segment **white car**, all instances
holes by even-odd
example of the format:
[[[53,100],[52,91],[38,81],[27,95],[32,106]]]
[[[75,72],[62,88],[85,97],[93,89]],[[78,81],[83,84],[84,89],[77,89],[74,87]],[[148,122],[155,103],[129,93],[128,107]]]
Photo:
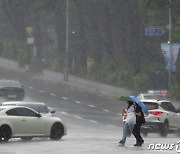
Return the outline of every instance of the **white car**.
[[[146,123],[140,128],[142,128],[141,131],[146,137],[148,133],[152,132],[154,133],[159,132],[161,136],[166,137],[168,133],[176,131],[177,133],[177,130],[180,135],[180,110],[176,110],[170,101],[166,100],[162,100],[144,99],[146,100],[141,100],[147,107],[149,111],[149,115],[147,116],[145,116]]]
[[[34,137],[50,137],[50,139],[54,140],[58,140],[62,138],[62,136],[66,135],[67,133],[67,128],[64,122],[60,118],[51,116],[44,116],[41,114],[30,108],[21,106],[0,106],[0,141],[5,142],[6,142],[11,138],[20,138],[23,140],[30,140]]]
[[[166,98],[167,97],[163,96],[163,94],[149,93],[140,93],[137,97],[138,99],[143,100],[148,99],[152,99],[165,100]]]
[[[47,106],[45,103],[41,102],[35,102],[19,101],[10,101],[6,102],[2,102],[1,105],[2,106],[25,106],[33,109],[37,112],[47,116],[52,116],[55,111],[53,108]]]

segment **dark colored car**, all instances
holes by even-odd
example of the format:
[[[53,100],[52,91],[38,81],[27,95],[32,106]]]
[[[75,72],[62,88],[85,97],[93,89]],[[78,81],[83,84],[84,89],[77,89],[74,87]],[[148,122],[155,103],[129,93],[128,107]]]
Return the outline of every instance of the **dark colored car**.
[[[20,101],[24,99],[25,95],[25,91],[23,86],[24,85],[19,82],[20,81],[12,80],[0,80],[0,97],[2,97],[7,100],[16,100]]]

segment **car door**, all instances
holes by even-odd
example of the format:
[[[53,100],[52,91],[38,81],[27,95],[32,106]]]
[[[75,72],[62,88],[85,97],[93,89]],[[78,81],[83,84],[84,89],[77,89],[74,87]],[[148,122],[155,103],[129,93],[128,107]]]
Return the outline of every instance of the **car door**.
[[[175,109],[171,103],[169,102],[164,102],[160,105],[168,112],[168,116],[167,116],[169,123],[169,127],[171,127],[176,128],[177,126],[177,114]]]
[[[23,120],[23,116],[22,118],[18,113],[18,109],[16,108],[12,109],[10,109],[10,110],[6,112],[7,116],[7,120],[11,123],[11,127],[13,136],[15,135],[16,136],[20,136],[25,133],[24,132],[23,126],[24,124]]]
[[[175,108],[174,107],[170,102],[168,102],[168,106],[170,113],[171,111],[172,120],[173,124],[171,125],[174,127],[179,128],[179,118]]]
[[[31,135],[35,136],[33,135],[43,135],[45,132],[45,121],[42,119],[44,118],[38,117],[36,112],[28,108],[24,108],[26,107],[22,108],[21,107],[20,111],[23,118],[23,127],[25,134]]]

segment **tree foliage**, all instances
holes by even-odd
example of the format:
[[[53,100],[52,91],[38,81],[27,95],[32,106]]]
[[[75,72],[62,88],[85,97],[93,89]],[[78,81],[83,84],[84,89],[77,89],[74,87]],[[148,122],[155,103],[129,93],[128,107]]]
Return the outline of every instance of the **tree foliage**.
[[[29,46],[26,41],[29,36],[25,29],[30,26],[34,29],[31,36],[35,38],[35,45],[37,49],[36,61],[43,62],[45,67],[58,71],[63,71],[66,64],[65,61],[68,57],[68,69],[70,73],[112,84],[119,86],[129,87],[144,91],[148,88],[140,81],[147,82],[150,72],[162,71],[166,71],[160,47],[160,43],[168,41],[168,31],[167,26],[169,21],[168,14],[169,4],[172,8],[173,28],[173,41],[177,43],[180,39],[179,30],[180,32],[180,21],[179,14],[180,2],[177,0],[170,0],[173,2],[170,5],[169,0],[114,0],[69,0],[68,15],[69,26],[68,43],[68,52],[66,49],[66,22],[67,0],[0,0],[0,11],[3,15],[0,19],[0,43],[1,55],[11,58],[19,52],[21,56],[17,59],[26,59],[26,55],[22,55],[22,51],[29,50]],[[163,35],[154,37],[144,36],[144,27],[156,27],[161,26],[165,31]],[[12,41],[15,39],[27,45],[21,50],[11,49],[1,48],[8,44],[4,41],[8,39]],[[92,59],[91,68],[88,59]]]

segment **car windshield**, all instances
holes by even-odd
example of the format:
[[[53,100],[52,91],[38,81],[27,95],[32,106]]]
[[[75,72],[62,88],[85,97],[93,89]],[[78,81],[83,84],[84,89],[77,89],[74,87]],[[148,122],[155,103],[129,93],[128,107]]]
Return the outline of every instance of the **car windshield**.
[[[157,103],[149,102],[143,102],[146,106],[148,109],[149,110],[158,109],[159,105]]]
[[[161,95],[144,95],[144,99],[166,99]]]

